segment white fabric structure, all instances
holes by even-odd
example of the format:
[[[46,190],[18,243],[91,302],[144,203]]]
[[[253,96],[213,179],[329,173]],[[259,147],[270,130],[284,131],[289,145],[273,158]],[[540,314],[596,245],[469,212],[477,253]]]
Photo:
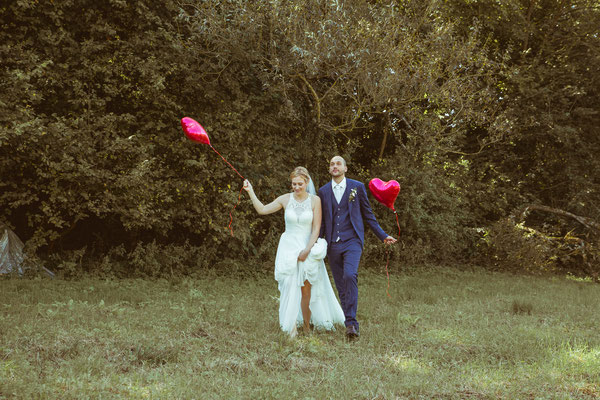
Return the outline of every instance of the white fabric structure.
[[[0,274],[5,274],[14,273],[22,275],[24,271],[23,266],[23,244],[16,234],[4,224],[0,223]]]
[[[13,231],[0,221],[0,275],[9,274],[14,274],[23,275],[26,269],[25,259],[23,251],[24,244]],[[42,270],[52,278],[55,274],[42,266]]]

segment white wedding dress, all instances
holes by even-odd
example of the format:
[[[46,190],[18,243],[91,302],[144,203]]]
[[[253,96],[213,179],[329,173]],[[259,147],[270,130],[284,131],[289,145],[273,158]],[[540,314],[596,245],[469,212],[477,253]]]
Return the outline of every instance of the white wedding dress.
[[[311,321],[316,330],[333,330],[335,324],[343,324],[345,319],[342,309],[333,291],[323,260],[326,254],[326,243],[325,239],[318,239],[304,263],[297,260],[299,254],[305,247],[310,238],[313,218],[311,193],[305,201],[298,202],[292,193],[285,211],[285,230],[280,239],[275,260],[275,278],[278,282],[280,294],[279,319],[281,329],[294,337],[297,332],[297,327],[303,325],[303,318],[300,305],[301,299],[301,289],[306,279],[312,284],[310,301]]]

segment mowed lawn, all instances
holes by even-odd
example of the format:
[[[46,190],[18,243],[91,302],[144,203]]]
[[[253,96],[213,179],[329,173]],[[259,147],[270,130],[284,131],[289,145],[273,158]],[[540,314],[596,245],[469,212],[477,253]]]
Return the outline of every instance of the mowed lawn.
[[[151,280],[111,280],[85,279],[76,281],[0,279],[0,398],[81,399],[278,399],[282,398],[305,399],[499,399],[600,399],[600,284],[555,277],[520,276],[440,267],[415,269],[390,277],[390,298],[386,294],[385,273],[362,270],[359,277],[359,302],[360,340],[348,344],[342,330],[290,339],[279,331],[277,316],[277,286],[271,274],[249,277],[226,277],[210,272],[203,279]]]

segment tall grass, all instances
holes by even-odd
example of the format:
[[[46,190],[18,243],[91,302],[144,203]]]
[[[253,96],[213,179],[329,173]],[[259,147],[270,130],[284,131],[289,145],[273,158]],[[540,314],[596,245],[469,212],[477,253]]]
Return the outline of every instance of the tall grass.
[[[213,274],[202,279],[170,281],[84,279],[79,281],[0,279],[0,398],[82,399],[86,398],[209,399],[229,398],[378,399],[409,398],[477,399],[518,398],[600,399],[600,285],[563,279],[494,274],[478,270],[465,271],[443,268],[416,271],[391,278],[390,297],[386,296],[384,275],[362,270],[359,275],[361,338],[355,342],[347,343],[342,330],[290,339],[279,331],[277,316],[277,287],[271,275],[251,278],[224,277]]]

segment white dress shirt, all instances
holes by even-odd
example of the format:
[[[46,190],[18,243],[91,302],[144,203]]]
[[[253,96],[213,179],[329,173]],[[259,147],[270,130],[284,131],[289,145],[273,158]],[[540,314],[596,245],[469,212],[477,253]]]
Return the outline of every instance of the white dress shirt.
[[[340,203],[344,193],[346,189],[346,178],[344,177],[342,181],[339,184],[332,180],[332,186],[334,195],[337,202]]]

